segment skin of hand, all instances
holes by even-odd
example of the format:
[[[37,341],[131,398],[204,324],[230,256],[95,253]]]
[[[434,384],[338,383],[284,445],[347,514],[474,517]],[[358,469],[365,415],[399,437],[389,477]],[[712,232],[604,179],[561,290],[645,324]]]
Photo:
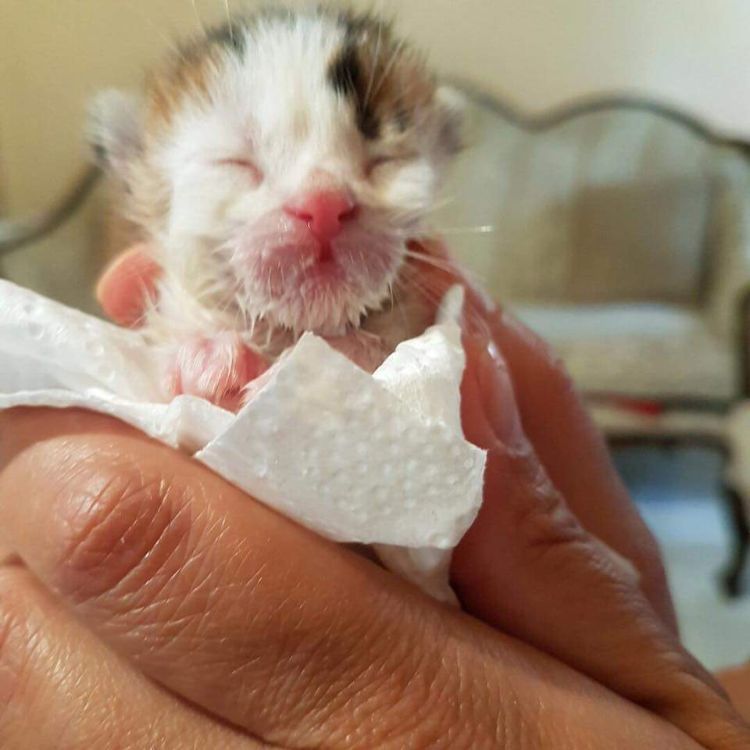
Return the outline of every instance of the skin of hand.
[[[720,682],[729,695],[733,703],[745,720],[750,720],[750,661],[743,665],[723,670],[717,675]]]
[[[310,533],[244,495],[200,465],[106,417],[77,411],[17,410],[0,415],[0,542],[23,563],[6,565],[0,573],[0,744],[3,748],[174,747],[253,748],[268,743],[281,747],[607,748],[711,748],[732,750],[750,747],[750,733],[713,679],[680,646],[658,552],[612,469],[605,448],[558,362],[535,336],[470,291],[465,338],[468,362],[462,389],[463,425],[468,438],[488,450],[485,502],[479,517],[457,551],[451,575],[465,612],[440,606],[367,560]],[[456,279],[436,273],[433,287]]]

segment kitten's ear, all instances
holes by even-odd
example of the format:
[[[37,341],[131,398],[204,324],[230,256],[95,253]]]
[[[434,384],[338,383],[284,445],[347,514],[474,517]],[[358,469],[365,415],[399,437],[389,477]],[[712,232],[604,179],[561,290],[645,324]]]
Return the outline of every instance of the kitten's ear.
[[[141,153],[143,136],[140,106],[137,98],[117,90],[106,90],[97,95],[93,100],[88,110],[87,127],[87,139],[95,161],[102,169],[122,179],[127,180],[128,165]]]
[[[467,106],[467,99],[464,93],[457,88],[449,85],[441,85],[436,91],[436,104],[440,121],[440,144],[448,154],[456,154],[464,148],[464,134],[465,114]]]

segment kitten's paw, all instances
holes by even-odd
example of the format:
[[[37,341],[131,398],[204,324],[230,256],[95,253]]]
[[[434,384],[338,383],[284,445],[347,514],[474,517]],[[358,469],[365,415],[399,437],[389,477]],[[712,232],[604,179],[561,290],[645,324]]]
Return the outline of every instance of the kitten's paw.
[[[237,411],[242,404],[244,388],[268,368],[268,362],[258,353],[248,348],[237,334],[228,332],[208,338],[199,337],[183,342],[171,356],[168,370],[169,388],[173,395],[187,394],[198,396],[231,411]]]

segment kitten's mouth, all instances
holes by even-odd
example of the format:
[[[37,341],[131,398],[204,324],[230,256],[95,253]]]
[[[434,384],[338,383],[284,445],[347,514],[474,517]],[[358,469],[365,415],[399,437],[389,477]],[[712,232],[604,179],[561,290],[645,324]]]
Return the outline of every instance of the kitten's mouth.
[[[314,284],[333,284],[342,283],[347,280],[346,273],[337,260],[331,254],[306,267],[298,273],[298,280],[301,285]]]
[[[387,237],[358,232],[322,245],[309,236],[278,239],[277,243],[250,257],[244,269],[247,311],[254,317],[261,318],[274,325],[298,331],[308,330],[327,335],[338,335],[348,328],[357,327],[365,314],[370,310],[379,309],[389,296],[403,256],[403,249]]]

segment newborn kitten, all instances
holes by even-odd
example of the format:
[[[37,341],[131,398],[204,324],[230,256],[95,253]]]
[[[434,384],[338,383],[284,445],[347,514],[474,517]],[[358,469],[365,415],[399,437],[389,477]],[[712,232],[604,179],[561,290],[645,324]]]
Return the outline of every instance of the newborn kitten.
[[[90,139],[99,161],[122,185],[126,216],[136,225],[164,270],[156,302],[144,317],[145,331],[165,351],[165,394],[192,393],[233,409],[240,405],[245,387],[306,330],[322,334],[366,369],[373,370],[399,341],[421,333],[431,322],[434,301],[419,282],[420,265],[437,262],[420,243],[445,169],[459,145],[460,112],[455,94],[439,87],[420,56],[393,35],[390,25],[372,16],[318,8],[305,11],[275,10],[237,19],[180,48],[148,81],[142,101],[112,91],[101,94],[91,111]]]

